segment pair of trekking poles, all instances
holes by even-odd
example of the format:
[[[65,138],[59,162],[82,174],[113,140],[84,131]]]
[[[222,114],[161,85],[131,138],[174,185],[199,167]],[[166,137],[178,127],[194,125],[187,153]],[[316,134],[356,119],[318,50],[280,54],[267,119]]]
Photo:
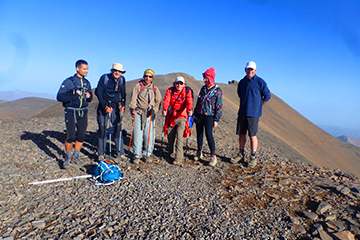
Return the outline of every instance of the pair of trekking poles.
[[[153,115],[152,112],[150,116],[149,129],[147,143],[146,153],[146,157],[148,155],[148,151],[150,142],[151,133],[152,119]],[[134,127],[136,115],[138,113],[136,113],[133,115],[132,128],[130,139],[129,146],[129,150],[131,149],[133,136],[134,132]]]
[[[163,118],[162,132],[161,139],[161,144],[162,144],[161,148],[161,152],[160,157],[163,158],[164,137],[165,118],[165,115]],[[136,114],[136,112],[133,117],[132,126],[132,132],[130,137],[129,148],[130,149],[131,149],[132,143],[133,134],[134,130],[134,126]],[[148,154],[149,143],[150,141],[151,128],[152,118],[152,113],[150,117],[149,131],[147,145],[147,151],[146,153]],[[188,144],[188,140],[190,136],[188,130],[186,138],[186,147],[184,156],[188,151],[189,147]],[[191,115],[189,118],[189,127],[191,128],[193,124],[193,119]]]
[[[108,135],[109,141],[109,161],[111,161],[112,153],[112,146],[111,148],[112,142],[112,135],[114,132],[114,127],[112,123],[112,113],[108,113],[108,119],[106,129],[106,135]],[[117,158],[119,159],[121,152],[120,148],[123,140],[121,139],[123,138],[122,133],[122,128],[123,112],[120,111],[120,122],[119,127],[120,125],[120,130],[118,130],[120,134],[119,135],[119,139],[118,154]],[[105,145],[104,150],[106,146],[106,141],[105,143]]]

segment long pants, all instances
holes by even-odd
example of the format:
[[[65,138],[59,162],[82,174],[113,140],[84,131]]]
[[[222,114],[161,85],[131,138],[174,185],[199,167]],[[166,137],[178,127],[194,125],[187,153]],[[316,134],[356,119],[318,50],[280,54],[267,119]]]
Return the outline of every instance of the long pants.
[[[132,143],[132,150],[135,158],[141,158],[143,154],[145,157],[152,155],[154,149],[155,139],[155,117],[153,117],[151,122],[150,139],[149,138],[150,116],[146,118],[146,123],[143,125],[144,129],[141,128],[141,115],[137,114],[135,114],[135,118],[133,134]],[[148,138],[149,140],[149,146],[148,143]]]
[[[125,154],[123,140],[121,129],[122,127],[122,123],[120,120],[120,115],[119,110],[115,110],[110,114],[111,118],[110,119],[111,125],[114,129],[115,137],[115,147],[118,155],[121,155]],[[110,133],[107,134],[106,129],[108,122],[109,118],[109,114],[105,114],[105,115],[100,111],[98,109],[97,114],[97,118],[99,129],[98,134],[99,132],[98,139],[98,152],[99,156],[105,154],[106,145],[107,137]]]
[[[205,127],[205,133],[206,137],[209,147],[211,154],[211,155],[215,155],[215,142],[213,136],[213,125],[214,123],[213,116],[201,116],[197,122],[196,124],[197,138],[198,151],[202,151],[203,144],[204,130]]]
[[[176,158],[181,159],[185,158],[184,157],[183,148],[183,134],[185,129],[186,123],[186,119],[184,118],[179,118],[175,120],[175,124],[174,127],[169,127],[168,130],[168,136],[167,134],[169,145],[169,151],[170,155],[174,150],[174,146],[175,148],[175,154]]]
[[[85,138],[85,135],[87,127],[88,120],[87,115],[87,110],[82,111],[70,110],[65,109],[65,121],[67,133],[66,142],[71,143],[73,143],[75,140],[79,142],[83,142]],[[76,128],[77,130],[77,135],[76,132]]]

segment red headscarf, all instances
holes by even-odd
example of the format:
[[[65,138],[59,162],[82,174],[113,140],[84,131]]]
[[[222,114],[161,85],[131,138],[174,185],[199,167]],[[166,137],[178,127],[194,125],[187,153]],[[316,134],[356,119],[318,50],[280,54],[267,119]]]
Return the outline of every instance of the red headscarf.
[[[214,67],[211,67],[211,68],[207,70],[203,73],[203,77],[206,78],[210,79],[209,80],[210,85],[213,85],[214,83],[215,75],[215,71]]]

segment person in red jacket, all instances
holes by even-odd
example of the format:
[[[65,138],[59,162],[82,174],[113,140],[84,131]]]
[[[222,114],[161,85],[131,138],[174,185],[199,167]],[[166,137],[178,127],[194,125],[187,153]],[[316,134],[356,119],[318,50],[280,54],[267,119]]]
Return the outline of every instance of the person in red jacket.
[[[164,130],[164,134],[167,135],[169,144],[169,155],[174,157],[175,159],[173,163],[176,165],[183,165],[184,160],[183,145],[183,141],[184,137],[189,137],[190,133],[190,129],[188,125],[188,116],[192,116],[193,112],[193,94],[191,88],[185,85],[185,80],[182,76],[178,76],[175,80],[172,87],[168,88],[165,95],[163,103],[163,115],[165,118]]]

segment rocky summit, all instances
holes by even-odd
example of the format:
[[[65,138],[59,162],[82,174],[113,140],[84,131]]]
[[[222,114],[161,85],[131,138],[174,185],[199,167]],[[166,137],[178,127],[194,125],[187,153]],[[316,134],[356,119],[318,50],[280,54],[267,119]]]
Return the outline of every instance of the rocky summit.
[[[124,175],[124,179],[108,186],[96,186],[92,178],[79,179],[31,186],[31,182],[85,175],[90,174],[96,161],[97,125],[95,118],[90,117],[87,135],[81,155],[84,165],[71,164],[68,169],[62,169],[63,145],[65,138],[63,116],[50,118],[35,118],[27,120],[1,120],[0,157],[1,161],[0,170],[1,183],[0,188],[0,238],[5,239],[265,239],[360,239],[360,182],[356,176],[340,170],[332,170],[312,165],[278,139],[263,131],[259,133],[260,148],[258,155],[258,165],[252,169],[247,167],[245,163],[233,164],[229,161],[237,154],[237,137],[227,129],[221,128],[222,121],[214,133],[216,141],[219,163],[213,168],[208,165],[208,158],[196,163],[193,159],[196,151],[195,134],[188,139],[185,154],[187,163],[182,167],[173,165],[166,152],[166,140],[161,138],[161,121],[158,120],[156,143],[153,163],[132,164],[130,159],[118,161]],[[129,134],[131,121],[128,116],[124,124]],[[127,145],[130,137],[128,133],[124,141]],[[208,151],[205,147],[205,157],[209,157]],[[271,140],[261,142],[265,138]]]

